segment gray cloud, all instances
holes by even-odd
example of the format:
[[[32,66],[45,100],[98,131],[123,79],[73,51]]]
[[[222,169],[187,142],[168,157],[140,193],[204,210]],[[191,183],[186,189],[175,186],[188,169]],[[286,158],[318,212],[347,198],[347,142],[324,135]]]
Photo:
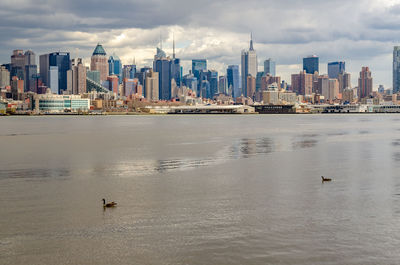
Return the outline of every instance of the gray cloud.
[[[227,64],[240,64],[240,51],[248,47],[249,31],[253,32],[261,67],[263,58],[272,57],[281,65],[280,70],[285,79],[289,79],[290,73],[299,70],[302,57],[311,54],[319,54],[321,64],[335,60],[346,60],[348,68],[353,72],[353,79],[362,65],[370,65],[376,82],[391,86],[391,63],[390,56],[393,45],[400,41],[400,5],[394,0],[334,0],[330,1],[310,0],[251,0],[245,1],[235,0],[205,1],[177,0],[153,0],[143,1],[116,0],[112,1],[98,0],[70,1],[54,0],[1,0],[0,6],[0,63],[8,63],[12,50],[16,48],[32,49],[38,54],[60,49],[75,52],[79,49],[79,56],[89,57],[97,42],[102,42],[108,53],[116,53],[124,60],[130,62],[135,57],[141,64],[150,64],[161,31],[165,49],[171,51],[172,32],[176,32],[177,52],[187,66],[191,58],[207,58],[211,66],[222,72]]]

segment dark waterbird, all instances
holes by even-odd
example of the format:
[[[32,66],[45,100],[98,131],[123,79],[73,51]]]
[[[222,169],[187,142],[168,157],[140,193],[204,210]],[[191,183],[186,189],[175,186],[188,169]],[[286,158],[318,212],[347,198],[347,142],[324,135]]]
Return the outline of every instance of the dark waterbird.
[[[330,178],[326,178],[323,176],[321,176],[322,180],[322,182],[328,182],[333,180]]]
[[[111,202],[106,204],[106,200],[104,198],[102,199],[103,203],[103,207],[114,207],[118,204],[115,202]]]

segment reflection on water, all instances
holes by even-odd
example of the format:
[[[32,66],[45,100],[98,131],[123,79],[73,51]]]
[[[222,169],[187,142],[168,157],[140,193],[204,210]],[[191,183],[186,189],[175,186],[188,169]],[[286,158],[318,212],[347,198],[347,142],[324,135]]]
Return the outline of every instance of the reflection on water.
[[[400,146],[400,139],[394,139],[392,142],[392,146]]]
[[[251,156],[266,154],[268,154],[274,151],[274,145],[271,139],[269,138],[262,138],[254,139],[244,138],[234,143],[233,144],[230,149],[230,152],[228,153],[229,157],[234,159],[247,158]]]
[[[316,138],[320,135],[316,134],[301,134],[303,135],[296,136],[293,141],[292,143],[292,147],[294,150],[299,149],[306,148],[310,148],[316,146],[318,142],[318,141]]]
[[[363,134],[361,135],[365,134],[369,134],[369,131],[365,130],[361,130],[360,132],[359,130],[359,134]]]
[[[8,178],[11,179],[34,180],[49,179],[47,178],[56,179],[62,179],[66,178],[71,175],[70,174],[70,170],[69,169],[61,168],[51,168],[47,169],[39,168],[41,169],[34,168],[32,169],[25,169],[5,170],[1,170],[0,168],[0,179],[4,179]]]
[[[269,138],[264,137],[262,138],[244,138],[239,140],[235,140],[229,147],[220,149],[219,151],[212,156],[201,158],[175,158],[159,160],[131,160],[121,161],[113,165],[112,167],[101,164],[94,167],[92,172],[96,175],[127,177],[149,175],[159,172],[178,171],[189,170],[201,167],[205,167],[223,163],[227,161],[251,157],[259,155],[265,155],[274,152],[274,142]]]
[[[399,162],[400,160],[400,152],[395,152],[395,154],[394,152],[392,156],[394,160],[395,161]]]

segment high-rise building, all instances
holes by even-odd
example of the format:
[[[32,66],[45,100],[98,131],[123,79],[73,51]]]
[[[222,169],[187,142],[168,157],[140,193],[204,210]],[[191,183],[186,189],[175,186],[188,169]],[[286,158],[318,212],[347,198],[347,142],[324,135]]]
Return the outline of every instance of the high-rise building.
[[[25,61],[25,65],[36,65],[36,55],[33,51],[29,50],[28,50],[24,53]]]
[[[68,87],[68,91],[70,91],[72,95],[73,94],[77,95],[78,94],[82,94],[87,92],[86,80],[87,74],[87,70],[85,66],[83,65],[81,57],[76,59],[72,59],[71,64],[72,65],[71,70],[67,71]]]
[[[394,46],[393,55],[393,92],[394,94],[400,92],[400,46]]]
[[[65,91],[67,90],[67,71],[70,70],[70,54],[67,52],[55,52],[49,54],[49,66],[57,66],[58,68],[58,86],[59,92],[57,93],[61,94]]]
[[[108,60],[109,75],[114,75],[118,76],[120,85],[122,82],[122,66],[120,58],[116,55],[115,54],[111,56],[110,56]]]
[[[17,76],[13,76],[11,82],[11,88],[12,96],[14,100],[18,100],[19,99],[18,95],[24,92],[24,80],[20,80]]]
[[[206,95],[207,98],[213,98],[215,94],[219,93],[218,92],[218,72],[214,70],[209,70],[208,73],[207,80],[209,81],[210,85],[210,94]]]
[[[171,81],[172,77],[171,68],[172,60],[171,62],[170,58],[165,56],[165,52],[158,48],[157,49],[157,53],[154,58],[153,67],[153,71],[159,73],[158,80],[159,78],[159,99],[162,100],[170,100],[171,98]]]
[[[112,75],[107,77],[107,81],[109,82],[109,90],[116,94],[117,95],[121,94],[120,93],[119,88],[119,81],[118,76],[114,75]]]
[[[350,73],[345,72],[340,74],[339,73],[337,80],[338,78],[339,84],[339,93],[341,93],[347,88],[351,88],[351,77]]]
[[[239,66],[237,65],[229,65],[227,69],[227,80],[228,90],[230,90],[233,98],[236,98],[241,96],[241,92],[239,86]]]
[[[371,71],[370,72],[369,67],[362,67],[362,69],[360,73],[360,76],[358,80],[358,99],[360,100],[362,99],[370,96],[372,92],[373,82]]]
[[[49,86],[49,71],[50,67],[49,62],[49,54],[39,55],[40,76],[44,85],[47,86]]]
[[[109,67],[108,62],[106,57],[106,53],[104,49],[101,44],[97,44],[97,45],[92,55],[91,60],[91,65],[90,67],[91,71],[99,71],[100,73],[100,81],[106,81],[109,74]]]
[[[303,58],[303,71],[304,69],[307,74],[314,74],[315,72],[319,72],[319,57],[315,55],[313,55],[305,58]]]
[[[17,76],[18,78],[18,80],[24,80],[24,78],[25,72],[24,74],[25,68],[25,56],[23,52],[23,50],[14,50],[12,55],[11,56],[11,68],[10,73],[11,77]]]
[[[325,100],[329,101],[337,99],[339,94],[339,84],[337,79],[328,78],[330,77],[328,76],[324,76],[326,77],[322,78],[323,83],[322,88],[322,95],[324,96]]]
[[[159,74],[158,72],[153,72],[153,70],[151,70],[146,74],[145,85],[146,93],[145,91],[146,97],[146,99],[149,101],[154,101],[159,100],[159,82],[158,78]]]
[[[328,74],[329,78],[334,78],[338,79],[339,74],[343,74],[345,71],[345,62],[343,61],[340,61],[336,62],[332,62],[328,63]]]
[[[250,46],[248,51],[243,50],[241,56],[241,65],[242,87],[242,93],[245,97],[249,96],[247,94],[247,76],[250,75],[254,77],[255,78],[257,74],[258,70],[258,65],[256,51],[254,50],[253,43],[252,35],[251,34]]]
[[[48,78],[49,82],[47,86],[50,87],[52,93],[55,94],[59,94],[60,90],[59,89],[59,70],[58,66],[50,66],[49,69],[48,74],[49,74]]]
[[[275,61],[274,61],[270,58],[264,61],[264,73],[266,74],[270,74],[271,76],[275,76],[276,74],[276,65]]]
[[[197,84],[198,85],[196,93],[200,94],[199,91],[202,79],[201,74],[206,71],[207,71],[207,60],[201,59],[196,59],[192,60],[192,73],[197,80],[198,81]]]
[[[258,72],[256,78],[256,92],[261,91],[262,89],[262,79],[265,75],[266,76],[265,72]]]
[[[251,75],[248,75],[247,78],[247,85],[246,83],[247,91],[247,97],[249,97],[253,99],[255,95],[256,89],[256,78]]]
[[[293,92],[295,92],[300,95],[310,95],[312,94],[313,82],[313,74],[309,74],[304,70],[298,74],[292,74],[291,77],[291,82]]]
[[[124,65],[122,72],[122,78],[125,79],[134,79],[135,77],[136,69],[136,65]]]
[[[227,85],[227,80],[226,76],[221,76],[219,77],[218,86],[218,93],[228,94],[227,93],[228,88]]]
[[[182,80],[182,84],[193,91],[194,92],[198,91],[197,90],[198,85],[198,81],[196,77],[191,73],[184,76],[183,76]]]
[[[5,66],[0,66],[0,88],[5,88],[6,86],[10,86],[10,73],[6,68]]]
[[[177,87],[181,87],[181,82],[182,76],[181,72],[180,59],[178,58],[176,58],[175,49],[175,39],[173,39],[173,54],[172,59],[171,70],[172,78],[175,80],[176,84]]]
[[[132,79],[124,79],[123,82],[123,90],[122,94],[128,97],[137,93],[138,93],[138,90],[139,80],[136,78]],[[141,90],[140,93],[142,93]]]
[[[33,65],[26,65],[25,68],[25,83],[24,81],[25,86],[25,90],[26,92],[30,91],[34,92],[35,90],[36,83],[37,77],[37,65],[35,64]]]

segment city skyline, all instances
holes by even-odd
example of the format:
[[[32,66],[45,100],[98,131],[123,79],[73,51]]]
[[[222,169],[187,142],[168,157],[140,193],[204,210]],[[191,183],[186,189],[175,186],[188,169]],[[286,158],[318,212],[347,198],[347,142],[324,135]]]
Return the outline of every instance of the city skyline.
[[[101,10],[102,2],[94,4],[71,1],[65,3],[56,1],[44,2],[39,6],[30,1],[5,1],[0,2],[1,18],[1,34],[7,38],[1,38],[0,62],[4,63],[9,60],[10,52],[15,49],[32,50],[37,54],[44,54],[60,50],[71,52],[71,57],[85,57],[85,65],[96,42],[101,42],[110,54],[116,53],[125,64],[130,64],[135,57],[138,64],[151,66],[155,48],[161,38],[163,42],[163,49],[172,56],[172,39],[174,34],[176,42],[176,53],[185,71],[190,68],[191,58],[208,59],[209,68],[221,72],[229,65],[236,64],[240,65],[240,50],[248,48],[249,32],[253,32],[255,48],[257,52],[259,70],[266,58],[273,58],[277,65],[277,73],[284,80],[290,80],[290,75],[302,69],[302,58],[314,53],[320,57],[320,73],[327,73],[326,64],[333,61],[346,61],[346,70],[352,74],[352,83],[356,83],[359,70],[362,66],[368,66],[373,73],[375,88],[381,83],[387,88],[392,87],[392,50],[400,41],[396,39],[398,19],[396,13],[400,6],[393,1],[332,1],[328,3],[321,3],[317,1],[283,1],[279,3],[254,1],[246,2],[246,6],[236,1],[213,3],[187,3],[183,1],[175,1],[171,3],[151,2],[158,7],[151,9],[148,3],[116,1],[112,11]],[[317,10],[329,10],[329,12],[317,12]]]

